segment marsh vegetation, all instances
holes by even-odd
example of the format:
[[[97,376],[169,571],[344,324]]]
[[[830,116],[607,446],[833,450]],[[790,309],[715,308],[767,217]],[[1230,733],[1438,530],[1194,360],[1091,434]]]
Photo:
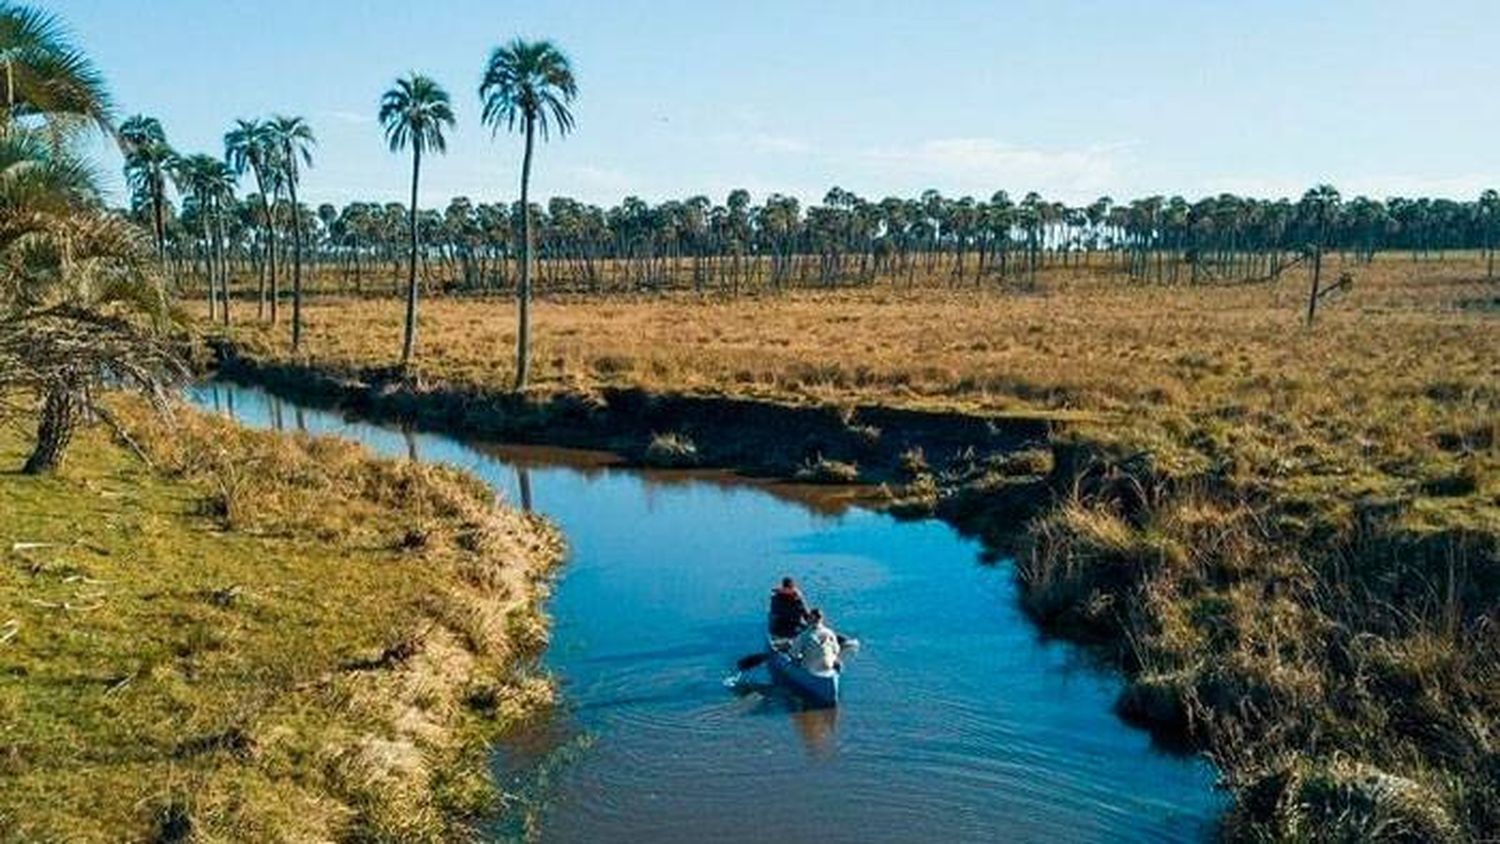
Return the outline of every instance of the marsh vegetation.
[[[505,683],[509,654],[544,637],[517,577],[553,547],[543,527],[483,504],[472,482],[419,467],[374,463],[336,443],[253,436],[189,417],[168,428],[169,391],[187,376],[185,353],[207,334],[220,353],[410,403],[456,385],[478,405],[559,398],[587,416],[611,395],[646,404],[661,396],[727,397],[768,415],[816,405],[841,424],[835,445],[807,442],[787,475],[825,484],[877,479],[862,456],[900,434],[863,421],[858,408],[937,410],[999,430],[1022,419],[1054,433],[1018,453],[910,448],[878,477],[901,513],[943,515],[1019,554],[1020,601],[1047,629],[1093,643],[1128,674],[1121,714],[1213,757],[1234,797],[1225,834],[1250,839],[1481,840],[1500,828],[1496,727],[1500,706],[1500,290],[1496,278],[1500,193],[1470,199],[1345,197],[1323,184],[1294,199],[1148,197],[1071,206],[1038,196],[864,198],[835,187],[818,203],[747,193],[600,207],[562,197],[531,201],[535,143],[571,131],[579,86],[566,55],[550,41],[508,41],[483,62],[481,122],[522,135],[518,202],[451,201],[443,210],[416,207],[423,155],[441,151],[451,118],[442,86],[418,74],[398,81],[377,108],[390,147],[411,153],[411,203],[301,204],[315,159],[314,127],[297,115],[235,121],[212,154],[173,149],[162,121],[144,114],[118,121],[104,78],[53,17],[32,7],[0,4],[6,99],[0,113],[0,405],[6,456],[25,471],[2,482],[13,558],[0,582],[21,608],[0,627],[0,655],[20,682],[3,686],[1,821],[41,837],[70,824],[276,837],[438,837],[489,799],[476,757]],[[652,463],[694,467],[725,451],[711,427],[663,422],[639,448]],[[124,154],[130,207],[110,210],[81,148],[102,133]],[[268,643],[290,623],[318,634],[284,652]],[[87,443],[72,474],[58,476],[75,435]],[[146,396],[156,415],[112,397],[121,386]],[[358,596],[335,607],[314,599],[332,584]],[[400,641],[383,640],[369,624],[395,620]]]
[[[810,454],[800,473],[811,480],[867,478],[860,442],[901,433],[867,429],[856,408],[873,405],[947,411],[995,420],[1041,419],[1059,427],[1049,450],[1015,455],[927,450],[904,459],[905,481],[885,480],[900,511],[942,513],[1019,552],[1024,604],[1047,629],[1089,641],[1112,655],[1133,679],[1118,703],[1122,714],[1162,734],[1209,750],[1237,796],[1230,833],[1294,838],[1316,827],[1354,836],[1461,840],[1498,823],[1488,732],[1497,712],[1497,539],[1500,535],[1500,451],[1496,447],[1500,336],[1484,254],[1468,252],[1425,261],[1406,254],[1327,258],[1331,272],[1355,272],[1360,281],[1307,328],[1304,280],[1233,285],[1143,284],[1101,267],[1056,267],[1021,291],[896,282],[725,299],[686,291],[640,295],[553,295],[537,304],[535,394],[596,395],[621,387],[847,409],[848,446]],[[430,301],[422,319],[428,344],[412,399],[439,385],[458,385],[478,395],[509,390],[510,307],[502,300],[451,296]],[[295,364],[358,380],[379,372],[401,332],[400,311],[388,300],[340,298],[309,310],[310,359]],[[291,365],[281,336],[256,327],[235,334],[242,355]],[[1014,482],[1046,477],[1050,491],[1029,525],[1015,522]],[[699,425],[690,432],[696,455],[714,451],[713,429]],[[681,453],[666,433],[649,448],[658,460]]]

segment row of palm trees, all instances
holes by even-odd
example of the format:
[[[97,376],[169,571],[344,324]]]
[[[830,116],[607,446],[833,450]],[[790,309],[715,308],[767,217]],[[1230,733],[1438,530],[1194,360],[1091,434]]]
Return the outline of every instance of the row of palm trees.
[[[150,218],[160,259],[167,262],[169,242],[179,265],[188,252],[201,260],[211,319],[230,325],[230,261],[234,251],[249,258],[259,277],[259,316],[276,324],[281,296],[278,280],[279,229],[292,232],[292,351],[302,348],[303,233],[324,223],[317,246],[326,249],[331,217],[309,215],[299,202],[297,192],[301,167],[311,167],[315,136],[304,118],[276,116],[264,121],[240,120],[224,137],[224,160],[203,154],[180,155],[172,150],[157,119],[138,115],[125,122],[120,137],[136,213]],[[525,139],[519,207],[527,207],[535,139],[569,133],[575,124],[569,106],[578,92],[568,59],[552,42],[516,39],[491,51],[478,89],[484,125],[521,133]],[[408,366],[415,352],[418,292],[417,263],[422,244],[417,202],[423,155],[446,152],[445,134],[456,123],[450,94],[434,79],[415,72],[399,79],[380,99],[378,118],[392,153],[412,150],[411,203],[404,213],[407,254],[406,315],[400,365]],[[523,388],[527,382],[533,238],[531,221],[521,214],[519,237],[520,266],[516,385]],[[169,226],[168,182],[172,182],[183,200],[177,227]],[[238,178],[251,175],[256,192],[237,201],[234,193]],[[233,235],[240,249],[226,245]]]
[[[1107,266],[1145,281],[1205,283],[1269,278],[1300,261],[1315,231],[1305,202],[1221,195],[1190,202],[1179,197],[1148,197],[1117,205],[1106,197],[1080,208],[1028,195],[1017,203],[1001,191],[985,202],[936,194],[872,202],[835,188],[821,204],[803,208],[795,198],[773,195],[757,206],[746,191],[734,191],[720,204],[699,196],[652,205],[632,196],[608,209],[559,196],[531,208],[542,285],[549,290],[632,291],[684,287],[735,293],[750,289],[857,283],[881,279],[1031,280],[1039,270],[1061,265]],[[421,244],[416,263],[432,285],[475,291],[513,290],[512,268],[522,240],[520,204],[480,203],[458,196],[441,209],[417,209],[415,204],[356,202],[299,209],[324,284],[369,293],[372,276],[394,281],[397,260],[409,259],[409,237],[414,230]],[[1325,246],[1368,260],[1381,251],[1409,250],[1414,258],[1439,257],[1446,251],[1480,249],[1491,257],[1500,238],[1500,196],[1488,190],[1473,203],[1441,199],[1339,200],[1330,211]],[[195,254],[206,233],[185,207],[177,237],[185,260]],[[243,203],[235,231],[253,238],[260,211]],[[284,203],[276,208],[279,220],[292,217]],[[240,247],[235,254],[249,258],[254,250]]]
[[[223,159],[203,153],[180,154],[172,148],[158,119],[138,114],[122,122],[117,135],[124,157],[127,183],[152,229],[159,259],[166,260],[169,237],[167,189],[170,182],[197,217],[196,236],[201,241],[211,320],[230,322],[228,261],[225,243],[229,219],[236,208],[235,188],[239,179],[249,173],[259,192],[253,197],[265,232],[260,238],[267,271],[260,274],[259,315],[279,322],[280,287],[276,264],[277,216],[272,209],[285,191],[288,207],[298,207],[297,191],[302,167],[311,167],[315,135],[303,117],[277,115],[265,120],[240,120],[225,134]],[[292,235],[293,313],[293,346],[300,347],[303,221],[294,215],[287,226]]]

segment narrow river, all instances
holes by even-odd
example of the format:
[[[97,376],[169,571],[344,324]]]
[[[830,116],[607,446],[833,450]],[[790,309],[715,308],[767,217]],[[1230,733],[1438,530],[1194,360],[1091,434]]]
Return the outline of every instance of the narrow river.
[[[937,521],[905,522],[789,488],[704,473],[652,473],[610,467],[606,455],[475,443],[348,420],[338,414],[298,406],[253,388],[211,382],[189,392],[196,405],[234,415],[244,425],[334,434],[362,442],[378,453],[452,464],[486,479],[512,504],[530,506],[561,524],[571,550],[550,606],[556,629],[544,665],[560,679],[565,706],[552,722],[498,750],[495,765],[502,786],[528,808],[530,832],[546,841],[1045,841],[1202,840],[1222,807],[1211,768],[1201,760],[1164,754],[1111,713],[1119,681],[1070,645],[1042,640],[1020,610],[1009,564],[982,562],[980,547]],[[839,630],[860,637],[864,646],[846,659],[842,707],[805,713],[748,674],[743,685],[727,686],[735,658],[758,649],[769,588],[783,574],[793,574]],[[509,827],[489,831],[499,840],[521,834]]]

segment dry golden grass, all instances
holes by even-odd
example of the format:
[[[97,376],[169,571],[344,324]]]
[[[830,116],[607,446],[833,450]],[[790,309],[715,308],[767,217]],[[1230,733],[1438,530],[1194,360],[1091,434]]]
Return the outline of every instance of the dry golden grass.
[[[558,537],[548,526],[493,504],[493,496],[475,480],[435,467],[377,460],[349,442],[255,433],[183,409],[177,426],[128,407],[122,416],[155,465],[151,470],[95,429],[82,433],[59,477],[0,476],[0,677],[0,840],[197,840],[202,841],[449,840],[457,815],[495,807],[484,748],[497,731],[550,700],[550,685],[523,671],[522,651],[532,647],[544,576],[559,555]],[[29,436],[10,425],[0,427],[0,462],[19,466]]]
[[[535,357],[538,383],[572,387],[603,383],[817,398],[864,397],[902,403],[943,403],[988,409],[1035,407],[1121,408],[1140,403],[1193,402],[1218,392],[1214,387],[1260,377],[1290,377],[1313,383],[1368,377],[1367,357],[1429,369],[1458,364],[1463,371],[1495,375],[1496,353],[1463,341],[1494,338],[1494,286],[1483,283],[1477,261],[1415,263],[1384,257],[1371,267],[1354,266],[1358,285],[1343,301],[1329,304],[1315,333],[1299,331],[1305,291],[1300,275],[1290,275],[1279,284],[1232,288],[1136,286],[1114,276],[1048,275],[1037,295],[998,295],[991,289],[877,288],[725,300],[676,293],[658,297],[540,300],[535,309]],[[418,359],[433,376],[482,384],[509,384],[515,317],[509,300],[438,298],[422,301]],[[312,303],[307,310],[309,354],[316,359],[365,365],[390,363],[400,350],[402,306],[398,300],[332,299]],[[272,352],[285,350],[288,328],[268,329],[242,319],[242,329]],[[1465,302],[1490,299],[1490,314],[1457,310]],[[1329,373],[1324,365],[1343,359],[1355,369]],[[1416,347],[1439,357],[1404,355]]]
[[[1500,399],[1500,287],[1483,281],[1478,259],[1415,263],[1390,255],[1370,266],[1352,265],[1356,288],[1325,307],[1312,331],[1303,328],[1304,277],[1298,272],[1273,285],[1230,287],[1141,287],[1104,273],[1044,275],[1041,292],[1029,294],[922,287],[912,291],[887,287],[724,301],[681,294],[640,299],[543,299],[535,308],[534,368],[538,389],[586,390],[601,385],[633,385],[655,390],[762,397],[779,400],[953,408],[966,411],[1094,417],[1157,446],[1165,459],[1190,459],[1174,446],[1191,439],[1209,453],[1229,451],[1250,471],[1275,476],[1324,476],[1339,487],[1406,477],[1419,484],[1466,469],[1443,443],[1480,443],[1477,474],[1488,485],[1495,472],[1496,407]],[[418,365],[427,378],[504,390],[511,382],[515,314],[509,300],[436,298],[422,302]],[[319,365],[356,369],[393,363],[400,347],[402,311],[398,300],[320,300],[307,308],[307,356]],[[288,328],[244,324],[235,332],[258,358],[285,357]]]

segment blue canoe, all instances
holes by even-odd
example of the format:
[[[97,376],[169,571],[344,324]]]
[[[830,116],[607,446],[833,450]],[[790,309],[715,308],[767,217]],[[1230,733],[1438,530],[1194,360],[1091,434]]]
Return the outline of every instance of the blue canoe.
[[[840,674],[838,670],[822,674],[810,671],[783,650],[789,644],[784,640],[771,639],[768,643],[768,657],[766,662],[770,675],[774,681],[797,692],[809,702],[820,707],[832,707],[838,704]]]

